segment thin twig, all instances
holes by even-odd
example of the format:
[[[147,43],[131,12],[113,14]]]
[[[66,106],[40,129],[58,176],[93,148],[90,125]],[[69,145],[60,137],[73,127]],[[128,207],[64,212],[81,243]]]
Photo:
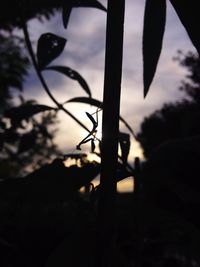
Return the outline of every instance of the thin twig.
[[[58,110],[62,110],[63,111],[68,115],[75,121],[83,128],[89,133],[91,133],[91,131],[77,118],[61,104],[58,102],[52,94],[46,83],[40,70],[38,67],[38,64],[36,60],[35,55],[33,51],[32,45],[30,40],[28,31],[26,23],[21,15],[21,22],[27,48],[29,53],[34,67],[40,81],[44,89],[50,98],[55,104],[58,108]],[[127,168],[133,172],[134,172],[134,170],[131,166],[131,165],[127,163]],[[99,108],[98,113],[100,110],[101,112],[101,108]],[[119,157],[118,155],[119,159],[121,159],[120,155]],[[97,113],[97,110],[96,112],[93,114]],[[99,138],[98,141],[100,141]],[[101,157],[100,154],[99,157]]]
[[[55,104],[58,108],[58,109],[63,111],[68,115],[74,120],[83,128],[88,132],[90,132],[90,130],[77,118],[70,112],[65,108],[64,109],[63,105],[58,102],[52,94],[47,85],[38,67],[38,64],[35,57],[33,50],[32,45],[30,40],[28,31],[27,26],[23,18],[21,18],[23,32],[24,34],[26,44],[33,64],[39,79],[44,89],[50,98]]]

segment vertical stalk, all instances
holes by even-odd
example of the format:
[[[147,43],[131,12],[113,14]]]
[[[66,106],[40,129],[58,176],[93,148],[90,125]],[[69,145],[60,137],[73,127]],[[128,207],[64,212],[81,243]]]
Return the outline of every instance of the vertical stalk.
[[[121,84],[122,69],[123,47],[123,36],[125,0],[108,0],[107,19],[106,44],[105,67],[104,86],[103,109],[102,136],[101,153],[101,173],[100,182],[101,186],[98,211],[98,261],[95,266],[101,267],[110,266],[108,258],[112,256],[112,250],[114,233],[115,217],[116,180],[116,174],[118,154],[119,119]]]

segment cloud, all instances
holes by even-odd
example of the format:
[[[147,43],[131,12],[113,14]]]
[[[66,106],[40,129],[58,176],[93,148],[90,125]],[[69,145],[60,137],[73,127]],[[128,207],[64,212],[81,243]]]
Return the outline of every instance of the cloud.
[[[163,48],[154,79],[150,91],[145,100],[143,99],[142,68],[142,35],[144,6],[145,0],[126,0],[126,7],[124,42],[123,77],[122,87],[121,114],[133,127],[137,132],[144,117],[160,107],[166,102],[175,101],[184,97],[178,89],[180,82],[185,77],[185,71],[175,62],[171,59],[176,56],[176,52],[179,48],[185,52],[189,50],[195,50],[188,37],[186,32],[169,2],[168,4],[167,15],[167,23],[163,43]],[[51,20],[42,24],[35,20],[30,23],[29,28],[32,40],[37,44],[37,40],[42,33],[47,32],[52,32],[68,39],[64,52],[51,65],[64,65],[72,68],[78,71],[85,78],[92,90],[94,97],[101,100],[103,95],[104,66],[106,21],[106,13],[95,9],[81,8],[73,9],[67,31],[63,28],[62,23],[61,14],[59,13]],[[72,97],[79,96],[85,96],[84,92],[77,82],[69,79],[63,75],[51,72],[44,72],[45,78],[55,97],[62,102]],[[86,133],[79,126],[64,114],[60,115],[61,124],[59,134],[57,140],[60,146],[71,149]],[[42,103],[49,103],[51,102],[44,92],[34,71],[31,70],[31,74],[27,80],[25,88],[25,93],[27,97],[35,97]],[[84,105],[69,107],[72,112],[85,122],[84,117],[84,112],[91,107]],[[107,1],[100,1],[105,5]]]

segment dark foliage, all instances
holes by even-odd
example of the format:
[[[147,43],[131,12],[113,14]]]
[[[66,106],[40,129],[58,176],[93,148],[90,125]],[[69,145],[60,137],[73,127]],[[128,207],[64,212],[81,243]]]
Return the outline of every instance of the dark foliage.
[[[149,88],[154,76],[161,51],[164,32],[165,28],[166,18],[166,0],[160,0],[156,1],[148,0],[146,2],[144,19],[143,42],[143,69],[144,91],[144,97],[147,95]]]
[[[68,67],[60,66],[51,66],[47,68],[44,69],[47,70],[53,70],[61,73],[67,76],[72,79],[77,81],[83,89],[88,95],[90,98],[91,96],[91,91],[87,83],[83,77],[76,71]]]
[[[1,124],[0,131],[0,143],[1,147],[0,154],[0,158],[1,162],[0,167],[0,178],[5,179],[24,174],[31,171],[41,165],[47,162],[58,154],[57,148],[53,141],[55,133],[55,125],[57,121],[55,111],[49,111],[48,110],[39,115],[41,116],[34,117],[34,111],[31,115],[27,113],[20,113],[20,117],[17,112],[13,113],[12,117],[1,115],[0,120]],[[28,108],[31,112],[31,107],[33,107],[32,112],[37,105],[34,103],[33,105],[30,101],[19,106],[11,109],[11,110],[16,109],[22,110]],[[40,112],[42,111],[38,109],[36,113]],[[40,108],[40,105],[37,106]]]
[[[7,105],[11,104],[10,99],[11,101],[11,87],[21,91],[23,88],[23,82],[27,73],[29,65],[29,61],[27,56],[23,49],[24,49],[23,40],[20,38],[9,33],[0,33],[0,64],[1,68],[0,77],[0,113]]]
[[[148,158],[155,147],[156,148],[160,143],[161,145],[164,141],[178,138],[182,138],[191,136],[196,135],[200,133],[199,123],[200,115],[200,111],[198,106],[194,103],[187,101],[183,101],[185,102],[174,104],[165,104],[162,109],[155,112],[148,117],[144,119],[144,120],[141,126],[141,131],[138,135],[138,139],[144,150],[144,155]]]
[[[184,56],[183,54],[179,53],[177,59],[183,67],[187,67],[188,71],[187,79],[183,81],[179,89],[182,90],[186,93],[185,99],[179,102],[175,103],[169,103],[164,105],[161,109],[156,111],[148,117],[145,118],[141,125],[141,130],[137,137],[141,144],[143,148],[145,156],[148,157],[153,149],[164,141],[178,138],[182,138],[200,134],[199,122],[200,116],[200,93],[199,64],[199,59],[197,55],[192,53],[189,53]]]
[[[200,184],[199,179],[200,167],[199,163],[200,159],[200,137],[199,135],[189,138],[175,139],[172,141],[164,142],[152,152],[148,160],[143,167],[143,175],[144,195],[148,205],[152,204],[156,208],[158,213],[167,212],[188,223],[199,229],[200,229],[200,224],[198,212],[200,204],[199,191],[200,193]]]
[[[56,113],[54,108],[43,105],[39,105],[36,101],[31,100],[25,101],[22,95],[19,97],[20,101],[19,105],[14,104],[13,94],[15,89],[22,94],[23,92],[23,81],[28,73],[29,61],[24,49],[24,40],[10,33],[1,32],[0,37],[1,41],[0,46],[1,57],[0,58],[1,71],[0,76],[0,133],[0,179],[7,179],[10,177],[29,172],[42,163],[46,162],[58,153],[55,145],[53,142],[55,127],[49,130],[49,126],[53,126],[56,122]],[[40,116],[34,116],[38,114]]]
[[[70,167],[65,167],[61,159],[56,159],[50,164],[46,165],[27,176],[23,178],[13,179],[0,182],[0,206],[1,220],[0,224],[1,234],[1,239],[3,243],[0,242],[1,252],[4,248],[6,261],[4,262],[2,256],[0,260],[1,266],[5,266],[12,261],[8,256],[15,255],[12,251],[15,247],[17,257],[15,267],[25,262],[27,266],[43,266],[51,252],[66,238],[70,239],[71,233],[81,232],[92,226],[95,219],[95,215],[90,204],[82,199],[78,191],[81,187],[87,185],[90,181],[94,179],[99,172],[99,165],[95,163],[89,163],[81,159],[82,166],[74,165]]]
[[[190,1],[174,0],[170,0],[180,19],[188,34],[190,38],[197,50],[199,55],[200,55],[200,40],[198,26],[200,21],[199,15],[198,2],[194,0]]]
[[[88,7],[97,8],[101,10],[106,11],[105,7],[95,0],[83,0],[79,1],[75,0],[69,0],[65,1],[61,0],[25,0],[27,1],[21,0],[9,0],[1,4],[0,13],[0,29],[10,30],[17,26],[20,27],[21,23],[20,14],[23,14],[24,20],[29,20],[36,17],[41,20],[44,18],[48,19],[59,9],[63,8],[63,22],[65,27],[67,27],[68,22],[71,11],[73,7]]]
[[[47,65],[61,54],[64,49],[66,43],[66,39],[63,38],[51,33],[46,33],[41,35],[38,41],[37,52],[38,65],[39,69],[44,69]]]
[[[97,190],[86,190],[85,198],[89,197],[90,202],[82,200],[78,191],[82,185],[88,187],[89,182],[99,173],[99,164],[85,162],[81,168],[77,165],[66,168],[62,160],[58,159],[23,178],[5,180],[1,182],[1,199],[0,248],[4,255],[1,259],[3,266],[44,266],[47,259],[47,266],[58,263],[60,256],[68,252],[69,266],[108,266],[188,266],[198,261],[198,255],[191,245],[190,238],[196,232],[199,239],[197,212],[199,208],[199,188],[198,176],[191,177],[192,170],[199,172],[199,138],[190,138],[179,141],[170,142],[158,148],[141,171],[139,167],[139,159],[136,165],[135,178],[143,178],[141,190],[145,193],[141,198],[140,190],[136,190],[135,202],[130,205],[131,216],[127,219],[122,216],[115,222],[116,178],[120,171],[127,174],[125,169],[130,146],[129,135],[123,133],[119,134],[119,118],[131,129],[125,121],[119,117],[122,64],[124,0],[116,1],[109,0],[108,10],[104,102],[103,127],[101,178],[101,183]],[[98,1],[82,0],[57,1],[55,6],[54,1],[30,1],[8,1],[3,9],[1,22],[3,27],[7,29],[17,25],[23,27],[29,51],[39,78],[44,88],[57,107],[70,114],[52,95],[43,78],[41,71],[63,51],[66,40],[51,33],[42,36],[38,43],[38,62],[35,61],[25,22],[36,15],[47,15],[53,12],[54,8],[61,6],[63,11],[63,24],[66,29],[72,7],[93,7],[106,10]],[[30,152],[34,147],[34,154],[37,147],[37,141],[42,139],[42,145],[53,138],[47,127],[50,121],[37,121],[35,117],[37,113],[45,114],[52,123],[52,108],[35,103],[23,104],[19,107],[14,107],[5,113],[0,122],[1,148],[9,154],[9,158],[15,163],[19,158],[22,163],[21,155],[26,155],[28,159],[32,158]],[[144,94],[146,95],[154,75],[161,50],[165,21],[165,1],[161,1],[147,0],[146,5],[143,42],[144,46]],[[175,106],[170,104],[164,107],[153,119],[157,137],[160,128],[162,133],[159,143],[165,139],[189,136],[200,132],[197,123],[199,116],[198,106],[194,99],[190,99]],[[194,25],[188,17],[187,6],[178,0],[171,1],[187,30],[194,44],[198,50],[199,41]],[[86,83],[78,73],[69,69],[49,67],[77,80],[90,97],[85,100],[81,98],[67,102],[80,102],[98,105],[98,101],[92,100],[90,91]],[[79,143],[78,148],[86,142],[91,141],[91,151],[95,150],[95,135],[98,122],[91,114],[86,113],[92,124],[92,128],[87,137]],[[120,143],[122,154],[122,164],[117,163],[117,154],[118,142]],[[193,98],[189,84],[183,84],[183,89]],[[143,196],[146,207],[141,207],[138,203]],[[188,123],[183,122],[181,117],[188,115]],[[173,220],[174,213],[180,225],[176,225]],[[165,128],[163,118],[169,123],[170,127]],[[191,66],[190,62],[182,61],[182,65]],[[130,219],[135,229],[126,222]],[[121,214],[128,215],[124,211],[121,205]],[[174,251],[169,248],[173,241]],[[93,256],[95,252],[96,260],[93,265]],[[93,237],[94,229],[99,233]],[[192,1],[191,10],[196,7]],[[6,159],[2,157],[2,164],[4,165]],[[144,218],[139,216],[144,211]],[[198,81],[196,73],[193,78]],[[16,150],[10,149],[12,144]],[[119,227],[116,232],[114,225]],[[82,127],[87,129],[84,125],[79,122]],[[178,237],[182,242],[177,243]],[[96,210],[96,203],[100,205]],[[163,176],[164,183],[160,182]],[[141,227],[144,231],[141,236]],[[43,154],[43,159],[48,157]],[[155,29],[155,35],[151,34]],[[29,124],[29,128],[23,128]],[[165,215],[166,209],[169,213]]]

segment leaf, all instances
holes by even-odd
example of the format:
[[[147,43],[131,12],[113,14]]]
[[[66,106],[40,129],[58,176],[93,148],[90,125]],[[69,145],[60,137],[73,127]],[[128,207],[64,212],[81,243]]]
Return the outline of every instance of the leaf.
[[[199,56],[200,54],[200,40],[199,27],[200,23],[199,8],[199,1],[192,1],[174,0],[170,0],[180,19],[188,34],[193,44],[196,48],[198,52]]]
[[[95,127],[97,127],[97,123],[92,116],[92,115],[87,112],[86,113],[86,114],[93,124],[93,127],[97,128]]]
[[[124,166],[126,166],[129,153],[130,149],[130,136],[129,134],[120,132],[119,135],[119,141],[122,154],[122,161]]]
[[[69,103],[77,102],[78,103],[83,103],[92,105],[98,108],[102,107],[103,105],[103,103],[102,102],[98,100],[93,98],[83,97],[76,97],[74,98],[73,98],[65,102],[64,104]]]
[[[76,147],[77,150],[81,150],[81,145],[84,144],[85,144],[91,141],[92,140],[94,139],[92,138],[87,138],[91,135],[89,135],[81,141]]]
[[[68,24],[70,15],[72,10],[72,6],[71,3],[67,3],[65,7],[63,4],[62,13],[62,19],[64,28],[66,29]]]
[[[127,128],[131,133],[133,137],[137,140],[137,138],[134,132],[129,124],[120,116],[120,121],[124,123]]]
[[[84,79],[79,73],[72,69],[68,67],[60,66],[51,66],[46,68],[44,69],[46,70],[53,70],[61,73],[65,75],[74,80],[78,81],[81,86],[84,90],[89,96],[90,98],[91,96],[91,92],[89,87],[87,83]]]
[[[67,40],[54,34],[50,33],[46,33],[41,35],[38,41],[37,52],[38,66],[41,70],[42,69],[60,55],[64,49],[65,45]]]
[[[10,118],[12,126],[15,127],[21,126],[20,125],[22,120],[26,119],[26,120],[32,116],[41,112],[47,111],[50,110],[56,110],[55,108],[44,105],[34,104],[35,105],[29,104],[24,104],[17,107],[14,107],[9,109],[4,112],[4,116],[8,118]]]
[[[106,11],[106,9],[99,1],[93,0],[72,0],[69,2],[71,2],[73,7],[86,7],[95,8],[99,9],[103,11]]]
[[[103,108],[103,102],[102,102],[98,100],[93,98],[83,97],[76,97],[74,98],[73,98],[65,102],[64,103],[64,104],[71,103],[83,103],[92,105],[98,108]],[[120,116],[120,121],[125,124],[125,125],[131,133],[136,140],[137,138],[134,132],[129,124]]]
[[[62,9],[62,16],[63,24],[64,28],[68,28],[67,27],[69,20],[71,12],[73,7],[87,7],[96,8],[101,10],[106,11],[106,9],[100,2],[92,0],[84,0],[80,1],[76,0],[67,0],[69,1],[64,1],[64,3]]]
[[[127,169],[122,168],[124,169],[117,170],[117,175],[116,173],[117,181],[118,182],[131,176],[133,176],[133,172],[132,174],[131,172],[126,170]]]
[[[94,153],[95,149],[95,144],[94,139],[91,139],[91,152]]]
[[[144,17],[143,40],[143,70],[144,92],[144,97],[146,97],[148,91],[156,71],[158,61],[161,53],[163,37],[165,28],[166,18],[166,0],[146,0],[145,13]]]

